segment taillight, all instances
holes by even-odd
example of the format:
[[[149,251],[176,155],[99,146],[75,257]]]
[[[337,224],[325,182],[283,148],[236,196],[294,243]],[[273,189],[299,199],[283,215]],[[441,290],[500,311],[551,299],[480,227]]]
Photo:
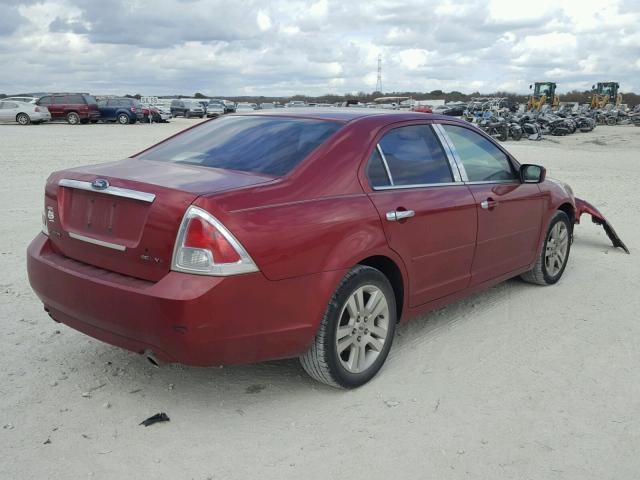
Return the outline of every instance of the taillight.
[[[258,271],[258,268],[246,251],[234,236],[213,216],[200,208],[191,206],[184,215],[175,244],[172,262],[172,270],[205,275],[225,276]]]
[[[41,112],[41,110],[39,106],[36,106],[35,108],[35,112]]]
[[[131,107],[130,110],[131,112],[135,113],[136,111],[136,107]]]

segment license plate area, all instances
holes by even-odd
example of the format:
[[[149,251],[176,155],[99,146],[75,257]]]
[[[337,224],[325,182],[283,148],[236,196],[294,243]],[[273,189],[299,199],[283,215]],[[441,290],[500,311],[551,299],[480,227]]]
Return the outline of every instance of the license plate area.
[[[149,203],[138,200],[72,188],[63,188],[61,215],[62,226],[65,231],[107,242],[123,245],[129,248],[135,247],[139,242],[142,235],[150,207]]]

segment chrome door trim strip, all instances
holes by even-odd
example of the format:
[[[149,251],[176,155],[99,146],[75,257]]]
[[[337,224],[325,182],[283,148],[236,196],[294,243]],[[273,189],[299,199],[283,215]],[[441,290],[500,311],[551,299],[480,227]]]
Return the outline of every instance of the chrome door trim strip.
[[[104,247],[109,248],[120,251],[126,251],[126,246],[119,244],[104,241],[82,235],[72,232],[67,232],[71,238]]]
[[[395,185],[394,184],[392,176],[385,156],[379,144],[379,142],[376,146],[378,152],[381,157],[384,166],[391,186]]]
[[[91,182],[67,179],[59,179],[58,185],[63,187],[72,188],[89,191],[132,199],[141,201],[151,203],[155,200],[155,194],[117,187],[109,186],[106,189],[100,190],[93,188]]]
[[[407,189],[417,188],[432,187],[460,186],[465,184],[462,182],[445,182],[441,183],[418,184],[404,185],[384,186],[374,187],[373,188],[374,191],[384,190]]]
[[[461,179],[464,183],[469,181],[467,173],[454,145],[447,133],[441,124],[434,124],[434,127],[437,127],[437,130],[439,130],[446,142],[448,146],[460,173]]]
[[[437,136],[444,150],[446,156],[455,181],[462,182],[463,180],[460,169],[456,161],[455,154],[450,144],[448,137],[442,128],[441,124],[432,124],[433,129]]]
[[[473,185],[492,184],[511,184],[520,185],[521,183],[516,179],[511,179],[509,180],[497,180],[481,181],[465,182],[466,185]]]

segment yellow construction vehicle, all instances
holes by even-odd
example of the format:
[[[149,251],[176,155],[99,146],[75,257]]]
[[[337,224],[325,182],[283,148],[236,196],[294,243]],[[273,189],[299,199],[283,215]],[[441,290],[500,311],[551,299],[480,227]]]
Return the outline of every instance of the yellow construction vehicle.
[[[539,111],[543,105],[548,104],[553,108],[557,108],[559,105],[559,97],[555,95],[556,83],[550,82],[535,82],[533,94],[529,98],[527,105],[527,111],[535,110]],[[534,86],[530,85],[530,89]]]
[[[605,106],[614,102],[616,107],[620,106],[622,102],[622,95],[619,91],[619,83],[615,82],[598,82],[597,85],[592,85],[593,94],[591,100],[591,108],[604,108]]]

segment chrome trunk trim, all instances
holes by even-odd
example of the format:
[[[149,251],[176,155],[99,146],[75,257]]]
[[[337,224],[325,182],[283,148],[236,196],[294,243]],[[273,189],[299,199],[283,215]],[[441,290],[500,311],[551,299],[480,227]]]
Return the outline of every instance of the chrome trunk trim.
[[[105,189],[100,190],[93,187],[91,182],[67,179],[60,179],[58,185],[63,187],[79,189],[104,194],[128,198],[145,202],[152,203],[155,199],[155,194],[117,187],[109,186]]]
[[[82,241],[104,247],[109,248],[120,251],[126,251],[126,246],[119,244],[104,241],[82,235],[72,232],[68,232],[69,236],[74,239]]]

